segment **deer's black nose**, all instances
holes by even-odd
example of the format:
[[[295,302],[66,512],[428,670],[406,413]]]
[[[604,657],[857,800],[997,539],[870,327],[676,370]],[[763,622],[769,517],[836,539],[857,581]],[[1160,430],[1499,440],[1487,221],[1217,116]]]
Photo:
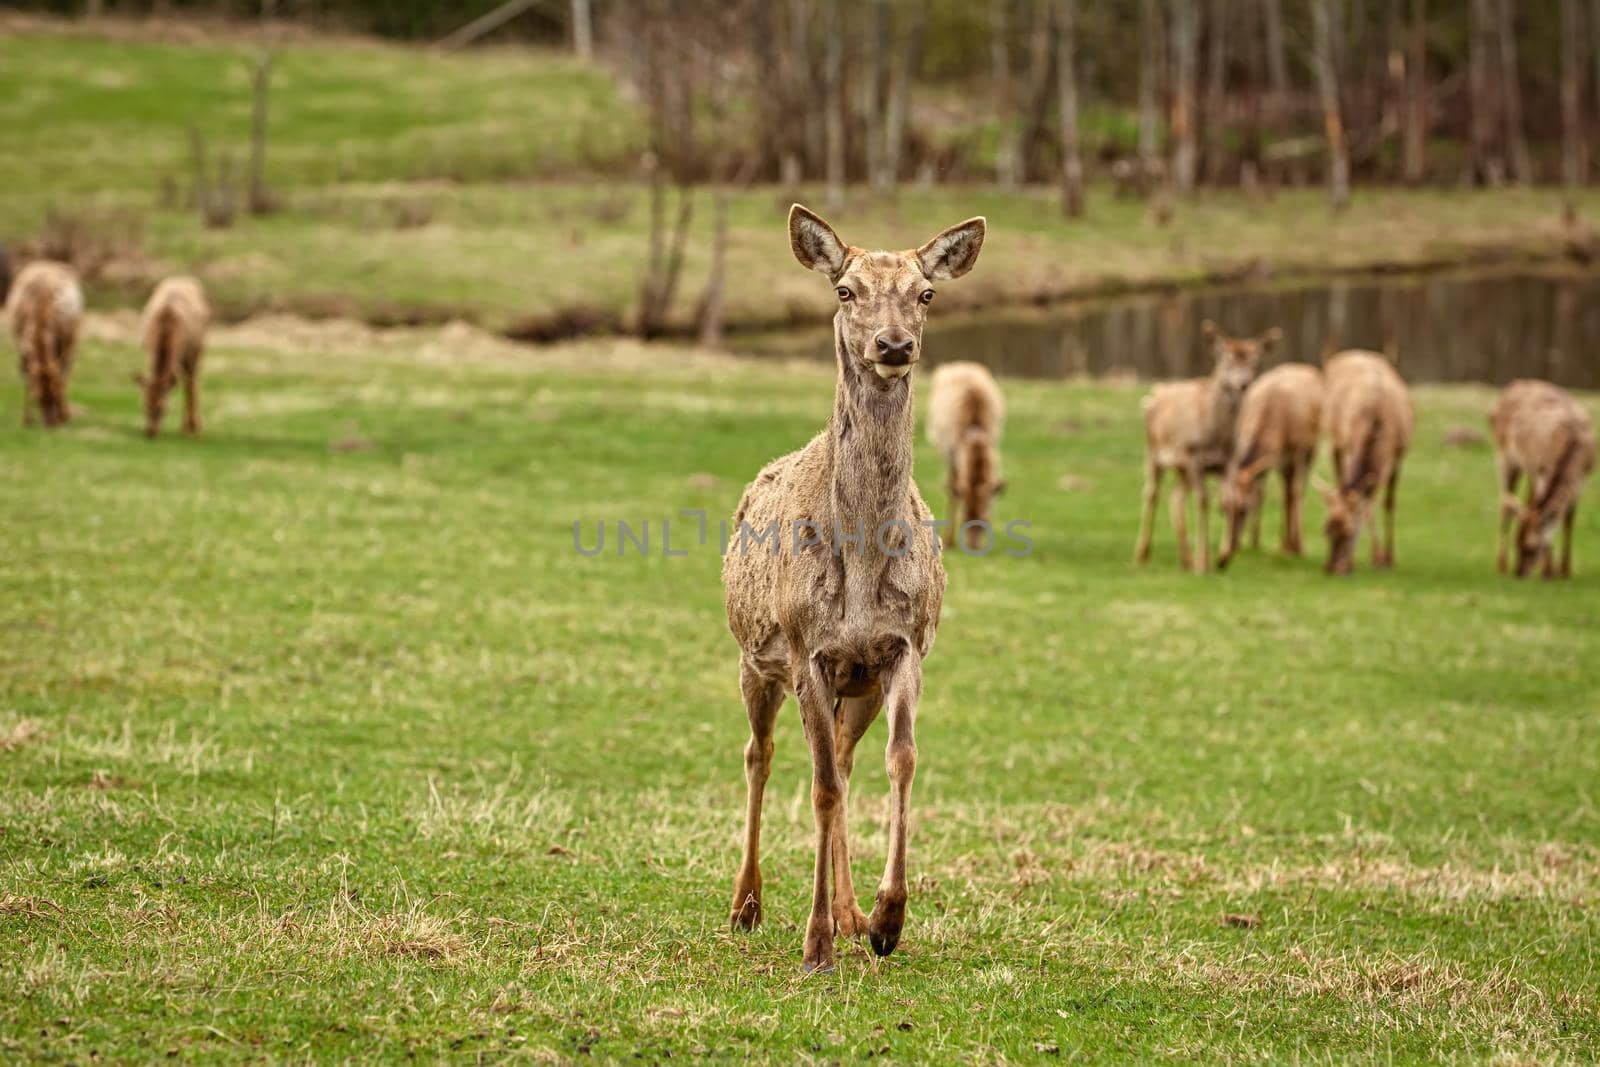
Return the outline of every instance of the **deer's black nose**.
[[[876,337],[876,346],[880,362],[890,365],[903,365],[911,362],[915,346],[915,339],[905,332],[887,332]]]

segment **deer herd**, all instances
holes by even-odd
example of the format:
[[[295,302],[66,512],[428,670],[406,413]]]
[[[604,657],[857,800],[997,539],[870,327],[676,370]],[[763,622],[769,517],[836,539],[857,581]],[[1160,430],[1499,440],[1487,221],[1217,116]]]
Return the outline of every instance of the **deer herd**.
[[[41,259],[28,264],[19,272],[6,295],[5,309],[17,349],[24,390],[22,420],[24,427],[33,426],[35,411],[46,427],[58,427],[71,419],[68,390],[85,303],[78,277],[69,265]],[[181,376],[185,391],[184,432],[199,433],[198,375],[210,310],[201,284],[195,278],[180,276],[161,281],[152,294],[142,315],[142,334],[148,362],[146,372],[134,378],[144,391],[145,433],[152,438],[158,434],[168,395]]]
[[[987,236],[981,216],[950,227],[913,251],[871,251],[844,243],[824,219],[796,204],[789,213],[790,248],[801,265],[828,278],[838,302],[833,321],[836,376],[834,407],[826,426],[803,448],[766,465],[744,491],[733,520],[736,527],[797,524],[793,543],[775,538],[770,551],[728,551],[722,563],[727,619],[740,648],[740,686],[748,717],[746,832],[729,915],[733,928],[750,930],[763,918],[760,836],[764,789],[772,763],[774,722],[787,694],[795,695],[811,755],[815,859],[802,959],[806,971],[832,968],[835,937],[867,936],[875,953],[888,956],[900,939],[907,907],[906,849],[923,660],[934,644],[946,582],[940,542],[981,548],[1001,479],[1002,392],[990,372],[977,362],[947,363],[934,372],[927,435],[947,466],[950,521],[937,523],[914,482],[912,372],[922,357],[922,331],[937,285],[971,271]],[[1374,567],[1395,565],[1394,498],[1415,422],[1406,384],[1382,354],[1342,351],[1318,366],[1287,362],[1260,374],[1262,360],[1281,343],[1281,331],[1232,338],[1208,321],[1201,329],[1215,362],[1210,376],[1156,386],[1144,401],[1147,452],[1136,562],[1148,560],[1162,480],[1174,477],[1169,506],[1182,566],[1202,572],[1211,567],[1207,478],[1220,476],[1223,525],[1216,567],[1227,568],[1246,533],[1256,546],[1267,477],[1276,469],[1284,492],[1282,549],[1295,556],[1303,552],[1302,499],[1309,480],[1325,501],[1329,573],[1350,573],[1359,534],[1368,527]],[[1597,447],[1584,407],[1549,382],[1522,380],[1507,386],[1490,415],[1501,499],[1498,567],[1508,568],[1507,533],[1515,520],[1516,574],[1570,575],[1573,514]],[[74,272],[62,263],[34,262],[18,274],[5,303],[25,386],[23,422],[59,426],[70,418],[67,392],[85,299]],[[143,315],[145,432],[156,436],[168,396],[181,379],[185,392],[183,430],[199,432],[198,377],[210,311],[201,285],[192,278],[171,278],[156,288]],[[870,916],[859,908],[851,876],[846,804],[856,745],[885,708],[889,727],[885,764],[890,783],[888,857]],[[1321,438],[1329,441],[1335,482],[1326,485],[1310,474]],[[1191,538],[1186,518],[1193,498],[1198,538]],[[1552,546],[1559,528],[1564,538],[1558,564]],[[1514,494],[1525,476],[1526,499]]]

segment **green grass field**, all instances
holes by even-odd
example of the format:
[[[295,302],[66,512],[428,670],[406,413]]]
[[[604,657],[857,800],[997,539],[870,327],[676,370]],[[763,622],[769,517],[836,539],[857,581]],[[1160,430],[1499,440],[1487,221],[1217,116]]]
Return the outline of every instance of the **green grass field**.
[[[0,589],[0,1056],[13,1060],[442,1058],[1036,1061],[1591,1061],[1600,1056],[1596,955],[1600,902],[1600,523],[1582,508],[1572,583],[1513,582],[1492,572],[1494,495],[1488,449],[1444,445],[1447,429],[1482,426],[1487,388],[1419,388],[1420,430],[1401,488],[1398,570],[1330,581],[1315,560],[1246,553],[1224,577],[1179,574],[1165,520],[1151,567],[1131,565],[1142,444],[1133,385],[1010,383],[1003,519],[1032,522],[1030,558],[956,559],[921,707],[907,933],[889,960],[843,945],[835,975],[801,977],[799,957],[811,858],[807,760],[792,704],[781,717],[766,827],[767,925],[750,937],[725,929],[742,816],[744,719],[712,548],[677,559],[575,555],[572,522],[661,520],[689,507],[724,516],[761,463],[804,442],[826,419],[833,381],[826,367],[739,363],[682,350],[593,343],[532,352],[457,329],[392,334],[265,320],[223,332],[208,359],[205,437],[141,439],[129,320],[99,320],[74,387],[80,417],[62,433],[0,429]],[[884,857],[881,725],[868,735],[852,793],[857,880],[868,894]],[[935,489],[942,474],[919,441],[920,484]],[[0,415],[15,418],[21,390],[4,378]]]
[[[72,229],[111,246],[87,292],[94,306],[138,306],[160,278],[179,271],[198,273],[225,316],[280,310],[389,323],[466,319],[496,331],[559,332],[575,323],[624,328],[636,309],[648,243],[649,195],[638,179],[642,124],[631,95],[606,72],[551,51],[489,49],[451,55],[357,39],[290,36],[282,43],[273,84],[267,175],[283,209],[209,230],[189,207],[188,127],[205,131],[213,159],[227,150],[242,170],[248,140],[254,36],[215,28],[187,41],[114,21],[104,34],[69,23],[0,17],[0,145],[16,165],[0,188],[0,240],[29,242],[50,230]],[[943,226],[981,212],[992,222],[984,269],[950,299],[976,308],[1035,303],[1069,295],[1230,279],[1560,258],[1570,243],[1594,240],[1586,222],[1570,229],[1559,190],[1359,190],[1349,212],[1333,217],[1319,188],[1286,190],[1265,201],[1221,192],[1179,202],[1170,224],[1158,225],[1148,206],[1095,184],[1085,220],[1063,220],[1053,190],[907,185],[892,199],[852,190],[845,211],[831,214],[845,238],[865,245],[926,239]],[[761,186],[734,195],[729,218],[727,320],[737,328],[813,319],[827,309],[827,296],[782,255],[782,220],[792,198],[824,206],[822,189],[782,190]],[[692,326],[709,271],[713,210],[709,191],[699,192],[671,324]],[[1600,217],[1600,193],[1590,188],[1573,198],[1581,220]]]

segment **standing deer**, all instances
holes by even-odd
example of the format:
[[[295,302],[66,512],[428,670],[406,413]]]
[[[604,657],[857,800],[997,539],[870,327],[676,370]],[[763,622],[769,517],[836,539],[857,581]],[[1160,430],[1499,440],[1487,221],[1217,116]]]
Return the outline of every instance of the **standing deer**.
[[[1284,527],[1282,551],[1298,556],[1302,551],[1302,500],[1319,438],[1323,387],[1320,370],[1307,364],[1289,363],[1273,368],[1257,379],[1246,394],[1237,427],[1234,450],[1223,479],[1222,506],[1226,524],[1217,562],[1219,569],[1226,567],[1237,549],[1246,521],[1252,522],[1252,547],[1257,547],[1263,496],[1262,476],[1277,468],[1284,489]]]
[[[1216,364],[1210,377],[1156,385],[1143,402],[1147,434],[1147,449],[1141,523],[1134,561],[1142,564],[1149,558],[1156,506],[1163,474],[1171,469],[1177,476],[1169,504],[1183,568],[1204,571],[1208,568],[1209,538],[1208,527],[1209,499],[1205,479],[1208,474],[1222,474],[1231,455],[1237,419],[1246,389],[1255,377],[1262,355],[1272,350],[1282,336],[1276,327],[1255,339],[1229,338],[1207,319],[1202,325],[1203,336],[1211,344]],[[1185,518],[1189,494],[1197,494],[1199,535],[1198,567],[1192,552]]]
[[[834,963],[834,937],[868,934],[875,954],[888,955],[899,941],[907,904],[905,864],[909,799],[916,762],[914,722],[922,684],[921,663],[934,641],[946,580],[930,513],[912,479],[914,414],[911,379],[934,282],[961,277],[973,267],[985,239],[985,221],[978,217],[949,228],[913,252],[872,252],[846,245],[820,217],[796,204],[789,214],[790,247],[801,265],[828,277],[839,302],[833,320],[837,377],[833,414],[825,429],[800,450],[769,463],[745,490],[733,519],[737,540],[728,545],[723,568],[728,624],[741,649],[740,682],[752,735],[744,752],[748,802],[743,857],[734,885],[730,921],[735,928],[752,929],[762,918],[759,840],[763,793],[771,764],[774,721],[788,691],[796,696],[812,762],[812,802],[816,831],[812,905],[804,936],[803,969],[828,970]],[[855,746],[883,706],[888,709],[887,773],[891,784],[888,861],[870,918],[860,911],[851,878],[845,813]],[[745,535],[776,531],[770,547]],[[834,893],[829,906],[830,860]]]
[[[1503,573],[1507,570],[1506,528],[1513,518],[1518,519],[1516,576],[1525,577],[1541,564],[1543,577],[1570,577],[1573,524],[1576,506],[1584,481],[1595,463],[1596,441],[1590,416],[1566,392],[1542,380],[1516,380],[1505,388],[1490,415],[1502,498],[1496,567]],[[1559,570],[1552,559],[1552,545],[1558,524],[1562,528],[1563,542]],[[1516,498],[1517,483],[1524,473],[1529,479],[1526,505]]]
[[[38,409],[44,425],[50,428],[67,422],[70,416],[67,391],[84,304],[82,292],[72,268],[59,262],[36,261],[25,266],[16,277],[7,298],[7,314],[19,353],[19,364],[25,387],[22,420],[24,426],[32,426],[34,408]]]
[[[993,498],[1003,492],[1005,484],[1000,475],[999,441],[1004,419],[1004,401],[998,385],[991,373],[982,364],[960,361],[942,365],[934,369],[928,419],[928,438],[946,461],[950,524],[944,530],[944,544],[952,546],[959,530],[968,548],[976,551],[984,545]]]
[[[1384,357],[1371,351],[1348,350],[1329,358],[1324,365],[1326,423],[1338,484],[1337,488],[1317,483],[1328,510],[1324,529],[1330,546],[1326,572],[1341,575],[1351,573],[1357,536],[1370,515],[1379,487],[1384,491],[1384,530],[1381,538],[1375,528],[1372,535],[1372,566],[1386,569],[1394,564],[1394,516],[1395,494],[1401,466],[1414,426],[1414,411],[1405,384]]]
[[[192,277],[179,276],[166,279],[158,285],[144,309],[143,318],[144,343],[149,355],[147,372],[138,380],[144,391],[147,437],[155,438],[163,417],[167,397],[181,373],[185,394],[184,433],[199,433],[198,377],[210,311],[201,283]]]

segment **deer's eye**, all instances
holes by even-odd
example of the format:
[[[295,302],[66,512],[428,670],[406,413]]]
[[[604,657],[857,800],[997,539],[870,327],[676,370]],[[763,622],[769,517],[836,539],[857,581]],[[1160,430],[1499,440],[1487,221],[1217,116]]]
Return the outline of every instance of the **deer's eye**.
[[[836,289],[836,293],[841,303],[850,302],[855,296],[849,288],[840,286]]]
[[[919,300],[921,304],[926,305],[931,303],[935,294],[932,289],[927,289],[920,293]]]

